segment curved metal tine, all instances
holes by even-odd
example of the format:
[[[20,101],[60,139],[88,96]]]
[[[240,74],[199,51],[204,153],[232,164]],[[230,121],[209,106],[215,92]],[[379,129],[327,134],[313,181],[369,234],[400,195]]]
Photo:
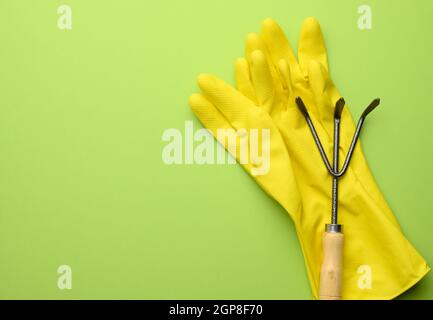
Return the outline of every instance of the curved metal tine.
[[[318,148],[325,166],[332,176],[336,176],[336,174],[333,170],[328,159],[321,143],[318,135],[313,124],[306,107],[303,101],[300,97],[296,97],[295,101],[298,107],[304,116],[306,120],[312,134],[315,142]]]
[[[345,105],[345,100],[342,98],[341,98],[336,102],[335,106],[334,115],[334,119],[340,119],[341,117],[342,112]]]
[[[367,115],[373,111],[378,105],[379,107],[380,102],[380,98],[375,98],[370,104],[364,111],[360,117],[365,119]]]
[[[357,142],[362,128],[362,126],[368,114],[374,110],[380,103],[380,99],[376,97],[364,111],[361,116],[357,124],[357,126],[353,137],[345,160],[341,170],[340,172],[336,173],[334,177],[341,177],[346,172],[354,151]]]

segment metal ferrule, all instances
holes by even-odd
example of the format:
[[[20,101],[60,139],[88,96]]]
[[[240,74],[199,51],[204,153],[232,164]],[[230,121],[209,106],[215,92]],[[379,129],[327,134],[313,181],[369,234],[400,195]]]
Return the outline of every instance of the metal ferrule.
[[[343,226],[340,224],[326,224],[325,229],[326,232],[329,233],[343,233]]]

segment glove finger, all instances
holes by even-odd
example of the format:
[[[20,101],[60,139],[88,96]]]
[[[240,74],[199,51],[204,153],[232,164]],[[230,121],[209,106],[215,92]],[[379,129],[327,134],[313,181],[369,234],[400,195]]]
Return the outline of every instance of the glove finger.
[[[328,65],[326,49],[320,25],[316,19],[310,17],[305,20],[303,24],[298,47],[298,54],[299,64],[304,74],[307,74],[310,61],[315,60],[319,62],[327,71],[328,69]]]
[[[247,60],[251,67],[252,61],[252,55],[254,51],[260,51],[264,55],[267,62],[271,77],[271,81],[273,88],[279,92],[282,90],[282,81],[279,76],[278,71],[278,65],[273,61],[268,49],[266,45],[262,39],[258,35],[254,33],[250,33],[246,39],[245,48],[245,52]]]
[[[204,95],[227,119],[234,127],[243,127],[245,123],[246,115],[249,109],[254,106],[253,102],[243,95],[238,91],[223,81],[211,75],[202,74],[197,77],[198,84]]]
[[[310,87],[313,94],[317,110],[319,120],[325,124],[329,123],[333,124],[334,105],[327,93],[328,80],[327,73],[323,66],[317,61],[311,60],[308,66],[308,72]]]
[[[253,85],[257,98],[259,105],[260,106],[264,107],[266,112],[270,112],[272,106],[275,93],[273,81],[269,65],[264,54],[260,50],[255,50],[251,55],[251,76]]]
[[[247,59],[248,62],[251,63],[251,60],[250,60],[252,52],[259,50],[264,53],[266,54],[267,49],[265,44],[261,38],[255,33],[249,33],[247,37],[245,43],[245,55]]]
[[[224,116],[206,97],[201,94],[194,94],[190,96],[189,101],[191,108],[202,124],[211,132],[214,137],[227,151],[234,158],[239,161],[239,154],[240,138],[235,132],[236,130]],[[221,130],[232,130],[234,138],[236,139],[234,144],[231,139],[227,139],[224,134],[220,134]]]
[[[257,103],[257,100],[251,80],[250,76],[250,72],[247,60],[244,58],[238,58],[235,64],[235,76],[236,84],[238,91],[251,100]]]
[[[189,99],[189,104],[191,108],[194,113],[198,118],[203,125],[212,132],[215,137],[218,128],[227,129],[232,128],[232,127],[227,119],[222,115],[220,111],[201,94],[192,94]]]
[[[282,80],[283,87],[286,91],[287,92],[287,96],[290,97],[292,93],[292,87],[290,66],[286,59],[281,59],[278,63],[278,69],[280,76]]]
[[[272,59],[274,65],[278,67],[278,62],[282,59],[286,59],[292,67],[297,64],[297,62],[290,45],[284,33],[280,27],[273,19],[268,18],[263,21],[261,32],[261,37],[265,44]]]

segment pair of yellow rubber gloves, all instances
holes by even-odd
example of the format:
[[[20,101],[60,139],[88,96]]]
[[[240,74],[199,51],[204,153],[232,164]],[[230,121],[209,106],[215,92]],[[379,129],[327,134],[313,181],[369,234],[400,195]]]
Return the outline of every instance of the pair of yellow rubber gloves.
[[[212,75],[203,74],[198,76],[198,84],[202,93],[191,95],[189,102],[193,111],[207,129],[217,138],[217,129],[270,129],[270,171],[264,175],[253,175],[254,163],[242,164],[260,186],[284,208],[293,220],[302,249],[314,298],[318,298],[319,277],[322,258],[322,238],[325,224],[330,222],[331,192],[332,180],[323,163],[305,119],[295,104],[295,99],[298,95],[303,99],[329,158],[332,154],[333,132],[333,119],[335,102],[341,97],[329,76],[326,50],[320,26],[315,18],[307,18],[302,27],[296,58],[284,33],[275,21],[267,18],[263,23],[260,34],[250,34],[246,41],[246,58],[237,59],[235,67],[236,89]],[[347,172],[340,181],[339,196],[339,222],[344,226],[345,240],[343,252],[343,276],[342,299],[392,299],[410,288],[428,272],[429,268],[423,258],[403,235],[399,225],[379,189],[371,173],[359,142]],[[342,114],[340,158],[344,160],[355,128],[354,122],[346,106]],[[231,154],[239,160],[239,149]],[[227,141],[218,141],[228,149]]]

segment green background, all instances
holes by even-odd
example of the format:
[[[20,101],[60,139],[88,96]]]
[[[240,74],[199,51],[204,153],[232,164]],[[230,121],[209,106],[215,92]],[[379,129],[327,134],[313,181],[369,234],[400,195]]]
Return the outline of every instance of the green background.
[[[287,214],[257,186],[239,165],[165,165],[161,159],[163,130],[170,128],[183,129],[185,120],[193,120],[196,129],[201,127],[187,105],[187,97],[196,90],[195,77],[201,72],[213,73],[233,83],[233,61],[243,54],[243,42],[247,33],[258,30],[265,17],[275,18],[285,30],[295,48],[303,18],[314,16],[321,22],[328,48],[333,79],[348,102],[354,115],[358,115],[373,97],[380,96],[383,103],[365,127],[363,143],[369,164],[406,235],[432,266],[433,262],[433,204],[432,200],[433,162],[432,102],[433,64],[432,59],[433,1],[276,0],[256,1],[158,1],[121,0],[2,1],[0,6],[0,298],[119,298],[172,299],[207,298],[310,299],[311,295],[295,230]],[[403,298],[433,298],[433,277],[431,272]],[[63,264],[71,265],[73,272],[73,290],[58,290],[57,285],[57,267]],[[70,4],[73,15],[73,30],[59,30],[57,9],[60,4]],[[357,7],[362,4],[371,5],[373,14],[373,30],[359,30]]]

